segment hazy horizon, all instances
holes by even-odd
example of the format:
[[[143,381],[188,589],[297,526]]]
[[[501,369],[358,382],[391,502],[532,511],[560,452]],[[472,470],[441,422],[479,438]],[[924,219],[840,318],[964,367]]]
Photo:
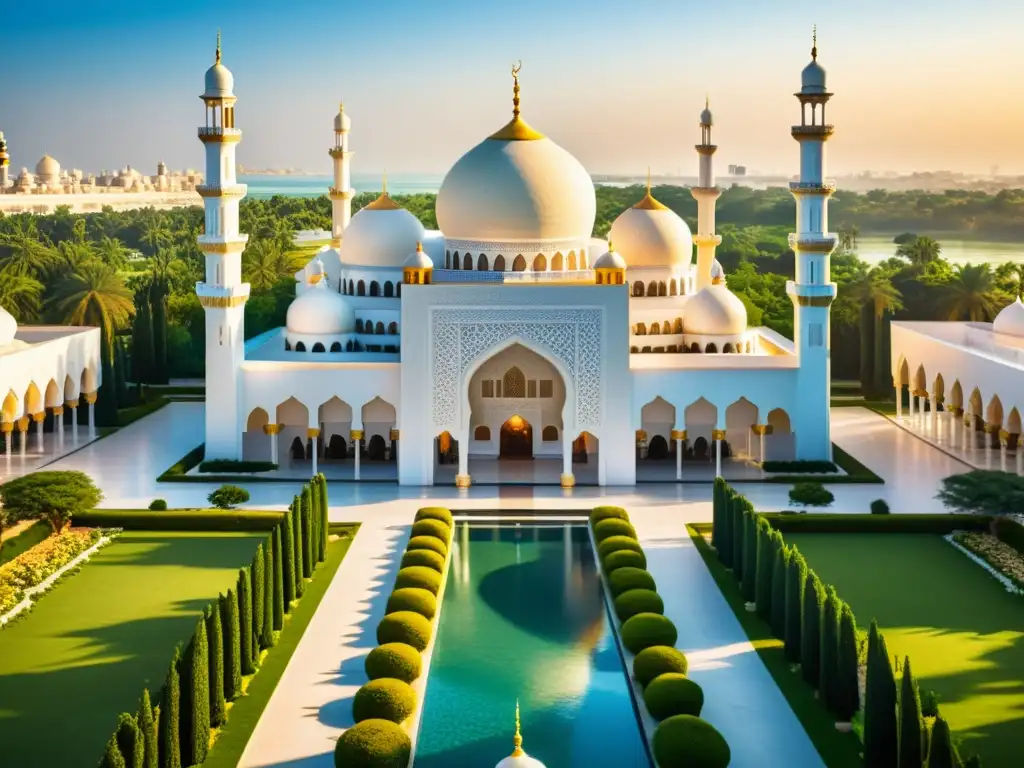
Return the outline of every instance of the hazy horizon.
[[[730,0],[710,4],[658,1],[630,6],[598,0],[588,3],[523,0],[511,6],[450,0],[434,5],[399,0],[373,5],[312,0],[284,6],[253,0],[138,4],[115,0],[96,6],[59,0],[42,7],[21,3],[6,11],[4,108],[0,118],[15,173],[48,152],[65,167],[96,171],[129,165],[151,173],[160,159],[172,168],[203,167],[202,145],[196,137],[204,72],[212,63],[217,28],[223,31],[224,63],[234,72],[238,125],[245,132],[237,160],[249,168],[291,168],[330,173],[331,122],[342,97],[352,121],[353,173],[443,173],[460,155],[509,120],[511,107],[511,63],[521,58],[522,113],[530,123],[569,150],[595,175],[641,175],[649,164],[656,174],[690,176],[696,172],[697,116],[710,93],[719,172],[729,164],[745,165],[750,173],[793,175],[799,158],[788,128],[799,119],[798,91],[801,70],[810,59],[811,26],[818,24],[819,60],[829,72],[829,122],[836,124],[828,173],[947,171],[986,174],[996,165],[1003,174],[1024,174],[1024,101],[1019,96],[1023,54],[1016,39],[1024,9],[991,0],[976,0],[967,16],[953,0],[907,0],[895,7],[878,0],[853,5],[792,0],[777,4]]]

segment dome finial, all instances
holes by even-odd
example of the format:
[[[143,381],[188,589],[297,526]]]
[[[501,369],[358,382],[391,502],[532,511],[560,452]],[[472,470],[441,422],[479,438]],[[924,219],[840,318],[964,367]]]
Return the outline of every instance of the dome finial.
[[[382,188],[382,197],[388,197],[387,188],[387,171],[385,167],[383,171]]]
[[[651,180],[651,168],[649,164],[647,170],[646,194],[651,197],[651,191],[652,187]]]
[[[215,58],[215,64],[221,64],[221,32],[218,28],[217,36]]]
[[[518,119],[520,115],[520,88],[518,78],[518,74],[521,69],[521,61],[518,61],[512,68],[511,72],[514,80],[513,97],[513,118]]]
[[[520,711],[518,698],[516,701],[515,718],[514,750],[511,756],[516,757],[521,756],[525,754],[522,748],[523,740],[521,734]]]
[[[709,94],[706,93],[705,104],[705,109],[709,109]]]
[[[812,30],[812,51],[811,49],[812,60],[816,61],[817,53],[816,38],[817,40],[816,25],[815,23]]]

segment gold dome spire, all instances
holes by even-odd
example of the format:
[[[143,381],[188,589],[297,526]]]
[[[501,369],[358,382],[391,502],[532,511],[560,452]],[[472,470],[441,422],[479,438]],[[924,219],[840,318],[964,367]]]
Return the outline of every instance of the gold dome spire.
[[[520,728],[520,714],[518,698],[516,701],[515,720],[514,749],[511,755],[513,757],[523,756],[525,753],[522,748],[523,739],[522,738]]]
[[[396,210],[401,209],[401,206],[390,198],[387,191],[387,173],[385,168],[383,175],[382,191],[379,197],[364,207],[369,210]]]
[[[513,119],[498,131],[490,136],[489,139],[512,141],[525,141],[542,139],[546,137],[528,125],[520,116],[520,88],[518,78],[518,74],[521,68],[521,62],[517,62],[512,68],[512,75],[514,80],[513,97]]]
[[[215,64],[221,64],[221,32],[218,28],[215,56]]]
[[[651,177],[650,165],[648,169],[646,192],[645,196],[637,203],[632,207],[636,209],[649,210],[667,210],[669,208],[654,198],[652,194]]]
[[[816,23],[812,30],[812,48],[811,53],[813,61],[816,61],[817,54],[816,37]]]

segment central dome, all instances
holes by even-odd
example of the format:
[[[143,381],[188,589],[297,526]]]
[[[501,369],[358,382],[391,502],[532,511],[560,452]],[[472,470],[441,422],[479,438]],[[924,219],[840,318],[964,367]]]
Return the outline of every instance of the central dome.
[[[409,255],[424,238],[424,227],[416,216],[393,201],[387,193],[385,178],[383,191],[379,197],[358,211],[344,230],[341,245],[338,250],[341,262],[347,266],[363,266],[401,268],[405,263]]]
[[[609,233],[609,240],[615,242],[629,267],[666,267],[689,266],[692,261],[693,244],[690,230],[685,221],[673,211],[653,197],[648,179],[647,193],[641,201],[618,216],[613,223]]]
[[[512,121],[461,157],[445,176],[437,197],[436,212],[438,224],[446,239],[508,242],[582,239],[591,237],[596,214],[596,198],[593,182],[583,165],[566,150],[531,128],[519,117],[518,80],[516,80]]]

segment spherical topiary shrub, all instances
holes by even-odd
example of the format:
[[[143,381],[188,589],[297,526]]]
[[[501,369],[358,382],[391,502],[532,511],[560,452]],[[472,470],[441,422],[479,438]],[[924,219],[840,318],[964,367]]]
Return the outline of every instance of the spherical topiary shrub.
[[[659,676],[668,673],[686,674],[688,670],[688,662],[684,654],[676,648],[669,646],[651,646],[640,651],[633,660],[633,673],[638,682],[645,687],[653,680]]]
[[[337,742],[334,755],[335,768],[407,768],[411,753],[411,739],[400,725],[386,720],[370,719],[358,723],[344,732]]]
[[[432,550],[420,549],[406,551],[401,561],[401,568],[416,566],[422,566],[430,568],[440,573],[444,571],[445,557]]]
[[[393,678],[381,678],[369,681],[356,692],[353,702],[353,715],[356,722],[372,719],[382,719],[400,723],[407,719],[414,709],[416,702],[415,692],[407,682]]]
[[[410,566],[400,570],[396,578],[395,589],[412,588],[426,589],[436,595],[440,589],[441,581],[441,575],[434,569],[422,566]]]
[[[646,589],[633,589],[623,593],[614,599],[615,612],[621,621],[625,621],[634,616],[641,613],[664,614],[664,604],[662,599],[656,592]]]
[[[726,741],[712,725],[697,717],[683,714],[670,717],[662,721],[656,728],[653,740],[653,750],[658,765],[662,768],[727,768],[731,759],[731,751]]]
[[[642,589],[657,590],[655,581],[649,572],[640,568],[628,567],[620,567],[608,575],[609,585],[614,596],[633,589]]]
[[[589,517],[591,525],[595,525],[598,521],[611,518],[615,518],[629,521],[629,516],[625,509],[615,506],[598,506],[593,509]]]
[[[167,504],[166,500],[157,498],[153,500],[150,504],[148,508],[151,511],[167,511]]]
[[[686,715],[699,716],[704,702],[704,695],[701,687],[683,674],[675,673],[666,673],[657,677],[648,684],[644,691],[644,700],[648,710],[655,719],[661,721],[675,715]]]
[[[421,652],[425,649],[430,639],[431,633],[431,625],[430,621],[418,613],[410,611],[401,611],[384,616],[378,626],[376,636],[379,644],[394,643],[406,643]]]
[[[636,532],[632,525],[627,521],[619,518],[609,518],[600,521],[593,526],[593,530],[595,541],[599,543],[612,536],[624,536],[635,539],[636,537]]]
[[[626,567],[636,569],[642,569],[646,568],[646,556],[641,552],[637,552],[629,550],[621,550],[612,553],[602,559],[603,566],[606,573],[610,574],[614,572],[618,569]]]
[[[603,540],[598,546],[598,551],[599,555],[602,560],[612,553],[618,551],[627,550],[642,553],[642,548],[636,539],[631,537],[619,535],[613,535]]]
[[[396,642],[383,644],[370,651],[365,660],[365,670],[369,679],[390,678],[401,680],[410,683],[419,677],[422,671],[422,661],[420,652],[410,645]]]
[[[424,519],[414,522],[412,528],[412,537],[425,536],[432,536],[439,539],[447,545],[450,540],[450,530],[449,526],[440,520],[430,519]]]
[[[633,616],[622,624],[621,633],[623,643],[630,652],[637,654],[644,649],[653,646],[674,646],[677,638],[677,629],[669,619],[661,615],[653,613],[641,613]]]
[[[386,610],[387,614],[403,611],[411,611],[419,614],[428,619],[433,619],[437,609],[437,600],[434,594],[427,589],[417,588],[401,588],[395,590],[388,599]]]
[[[437,507],[426,507],[420,509],[416,514],[415,521],[419,521],[425,519],[431,519],[440,521],[450,528],[453,524],[453,517],[451,511],[445,508]]]
[[[448,548],[445,540],[439,539],[431,535],[422,535],[411,538],[405,551],[410,552],[416,550],[423,549],[435,552],[439,554],[443,557],[447,555]]]

